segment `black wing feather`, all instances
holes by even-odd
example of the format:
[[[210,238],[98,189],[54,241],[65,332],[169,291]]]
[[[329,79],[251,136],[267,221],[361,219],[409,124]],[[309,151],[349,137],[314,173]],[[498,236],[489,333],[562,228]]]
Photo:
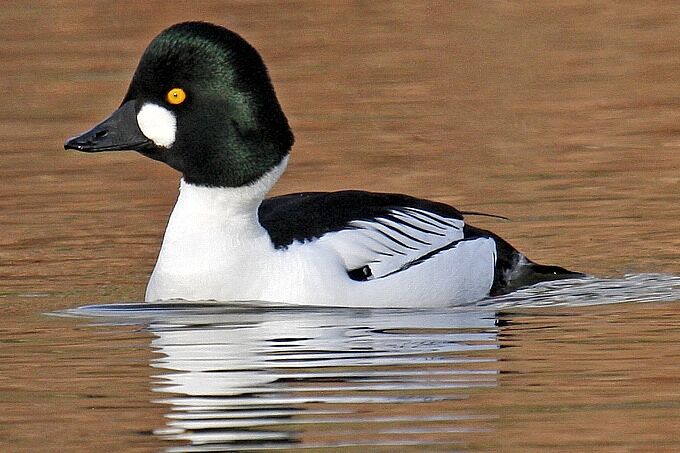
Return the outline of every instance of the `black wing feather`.
[[[361,220],[368,221],[379,218],[385,218],[397,221],[390,213],[395,210],[399,211],[405,208],[411,208],[429,212],[447,218],[462,220],[463,216],[458,210],[446,204],[417,198],[401,194],[354,191],[349,190],[336,192],[312,192],[289,194],[265,199],[259,209],[259,221],[268,232],[276,248],[286,247],[295,241],[304,241],[318,238],[327,233],[348,228],[350,222]]]

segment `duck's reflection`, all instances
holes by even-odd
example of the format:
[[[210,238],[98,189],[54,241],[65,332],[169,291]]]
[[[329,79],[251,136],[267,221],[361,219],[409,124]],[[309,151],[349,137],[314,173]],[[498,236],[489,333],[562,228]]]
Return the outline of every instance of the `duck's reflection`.
[[[135,306],[139,316],[146,317],[150,329],[156,337],[151,345],[160,355],[151,365],[163,371],[156,376],[153,390],[169,394],[158,402],[170,405],[167,425],[154,433],[166,439],[181,440],[188,444],[169,451],[218,451],[273,447],[301,441],[305,446],[458,444],[462,432],[484,428],[485,421],[461,408],[459,404],[472,387],[495,386],[497,373],[493,354],[477,352],[497,348],[494,312],[484,311],[438,311],[307,309],[235,305],[228,306],[162,305],[146,304]]]
[[[154,431],[161,438],[177,441],[171,451],[224,451],[285,447],[297,442],[308,448],[331,446],[370,451],[392,451],[411,444],[418,450],[459,450],[471,431],[490,430],[495,424],[477,414],[481,407],[474,387],[496,387],[499,366],[495,349],[499,347],[499,330],[514,308],[594,305],[599,303],[678,300],[680,278],[655,274],[637,274],[616,279],[590,278],[539,285],[479,303],[476,307],[417,310],[371,310],[325,309],[257,304],[118,304],[91,306],[60,312],[64,315],[104,319],[107,324],[141,324],[153,332],[152,348],[160,355],[150,364],[158,370],[152,388],[163,395],[157,402],[169,405],[166,424]]]

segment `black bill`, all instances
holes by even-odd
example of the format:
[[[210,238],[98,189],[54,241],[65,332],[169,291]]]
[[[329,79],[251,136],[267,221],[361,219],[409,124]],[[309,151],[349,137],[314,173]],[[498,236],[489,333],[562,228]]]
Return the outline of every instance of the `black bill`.
[[[154,146],[152,141],[145,136],[139,128],[136,116],[135,101],[131,100],[125,103],[108,118],[90,130],[67,140],[63,148],[87,152],[96,152],[118,150],[129,150],[142,151]]]

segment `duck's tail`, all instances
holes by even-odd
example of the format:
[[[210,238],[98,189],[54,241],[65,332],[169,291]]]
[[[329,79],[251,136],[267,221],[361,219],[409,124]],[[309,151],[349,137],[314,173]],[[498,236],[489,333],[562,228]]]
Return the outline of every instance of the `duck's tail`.
[[[495,296],[505,294],[514,291],[523,287],[530,286],[540,282],[564,279],[585,277],[585,274],[569,270],[559,266],[538,264],[530,260],[500,237],[494,235],[496,240],[497,256],[493,285],[490,291],[490,296]]]

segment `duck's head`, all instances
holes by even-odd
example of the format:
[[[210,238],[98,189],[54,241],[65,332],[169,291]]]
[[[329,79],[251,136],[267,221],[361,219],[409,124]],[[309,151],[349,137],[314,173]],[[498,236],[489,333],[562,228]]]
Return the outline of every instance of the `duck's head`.
[[[90,130],[68,140],[64,148],[90,152],[121,150],[135,150],[149,157],[166,163],[182,173],[186,182],[198,185],[224,187],[239,187],[253,182],[281,162],[293,145],[293,135],[276,97],[265,66],[258,52],[238,35],[222,27],[202,22],[188,22],[175,25],[165,30],[153,40],[143,54],[121,106],[108,118]]]

